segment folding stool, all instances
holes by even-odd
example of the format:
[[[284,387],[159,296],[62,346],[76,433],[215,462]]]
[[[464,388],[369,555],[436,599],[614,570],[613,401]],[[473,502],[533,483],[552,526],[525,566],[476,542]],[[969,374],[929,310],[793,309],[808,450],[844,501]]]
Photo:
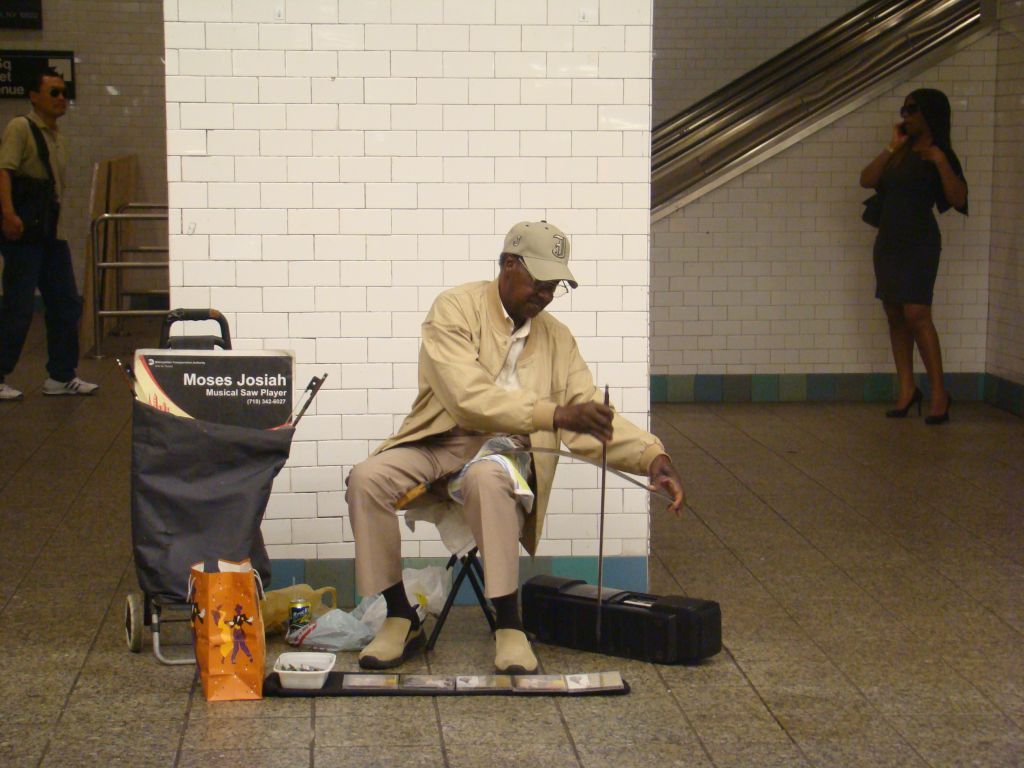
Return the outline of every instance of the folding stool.
[[[438,616],[432,632],[426,645],[426,651],[433,649],[463,582],[467,577],[492,632],[496,631],[496,623],[490,607],[483,590],[484,576],[482,567],[477,556],[478,547],[474,547],[461,556],[452,553],[445,568],[454,570],[457,561],[461,566],[453,581],[451,589],[442,610]]]

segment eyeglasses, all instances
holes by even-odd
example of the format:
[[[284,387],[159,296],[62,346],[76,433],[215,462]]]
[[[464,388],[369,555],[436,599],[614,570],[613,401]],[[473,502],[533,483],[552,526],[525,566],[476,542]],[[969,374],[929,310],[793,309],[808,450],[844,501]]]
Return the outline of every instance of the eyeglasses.
[[[55,98],[62,96],[67,96],[67,92],[66,88],[51,87],[48,92],[50,97]]]
[[[915,103],[909,103],[900,108],[900,113],[901,117],[906,117],[917,113],[920,111],[920,107]]]
[[[533,282],[533,290],[537,293],[550,293],[553,298],[559,298],[566,295],[570,289],[567,281],[562,280],[540,281],[536,280],[532,275],[522,258],[518,257],[515,259],[522,267]]]

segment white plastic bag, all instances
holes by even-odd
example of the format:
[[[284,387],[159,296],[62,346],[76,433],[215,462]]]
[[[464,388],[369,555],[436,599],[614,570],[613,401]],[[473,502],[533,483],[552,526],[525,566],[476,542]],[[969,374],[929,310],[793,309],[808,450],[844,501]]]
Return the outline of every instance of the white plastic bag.
[[[330,652],[361,650],[372,640],[383,624],[387,614],[387,606],[382,594],[366,596],[350,614],[335,607],[307,625],[294,629],[287,634],[286,641],[291,645],[305,649]],[[422,569],[403,569],[403,579],[410,604],[415,607],[421,621],[425,620],[427,613],[438,615],[442,609],[450,587],[445,568],[438,566],[429,566]]]
[[[447,570],[440,566],[429,566],[421,569],[404,568],[402,575],[408,597],[411,605],[416,607],[422,620],[427,613],[437,616],[442,610],[450,588]]]
[[[368,596],[362,599],[358,606],[354,609],[352,615],[358,619],[372,631],[374,635],[380,630],[386,617],[387,603],[380,593],[374,595]]]
[[[332,609],[307,625],[295,629],[289,632],[286,639],[289,644],[305,649],[331,652],[359,650],[366,646],[374,637],[375,631],[351,614],[339,609]]]

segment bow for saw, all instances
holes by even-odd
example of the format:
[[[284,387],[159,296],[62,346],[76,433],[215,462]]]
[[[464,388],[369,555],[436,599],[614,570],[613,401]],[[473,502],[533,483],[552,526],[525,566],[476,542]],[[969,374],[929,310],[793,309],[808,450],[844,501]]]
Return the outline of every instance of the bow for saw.
[[[602,442],[601,465],[601,488],[599,522],[598,583],[597,605],[595,633],[596,639],[596,646],[600,649],[601,638],[602,597],[603,577],[603,546],[607,469],[607,443]],[[609,406],[610,402],[608,385],[606,383],[604,395],[604,406]]]
[[[502,455],[509,456],[523,454],[539,454],[559,456],[576,460],[601,468],[601,462],[582,455],[563,450],[538,447],[531,447],[498,451],[487,455]],[[431,492],[433,486],[447,480],[452,475],[447,475],[429,483],[421,483],[411,489],[398,499],[393,507],[397,510],[404,509],[410,504],[424,495]],[[649,485],[638,480],[631,475],[616,469],[605,467],[606,472],[622,479],[633,485],[642,489],[671,503],[675,501],[674,497],[659,489],[654,489]],[[447,494],[433,493],[441,501],[449,500]]]

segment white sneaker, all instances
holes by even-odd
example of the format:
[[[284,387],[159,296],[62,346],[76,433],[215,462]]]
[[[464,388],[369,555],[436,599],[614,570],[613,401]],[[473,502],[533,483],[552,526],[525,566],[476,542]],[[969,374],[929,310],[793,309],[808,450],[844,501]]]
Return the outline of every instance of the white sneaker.
[[[0,401],[17,400],[21,399],[24,396],[22,392],[0,381]]]
[[[41,388],[44,395],[90,395],[99,388],[97,384],[84,381],[77,376],[66,382],[60,382],[48,377]]]

